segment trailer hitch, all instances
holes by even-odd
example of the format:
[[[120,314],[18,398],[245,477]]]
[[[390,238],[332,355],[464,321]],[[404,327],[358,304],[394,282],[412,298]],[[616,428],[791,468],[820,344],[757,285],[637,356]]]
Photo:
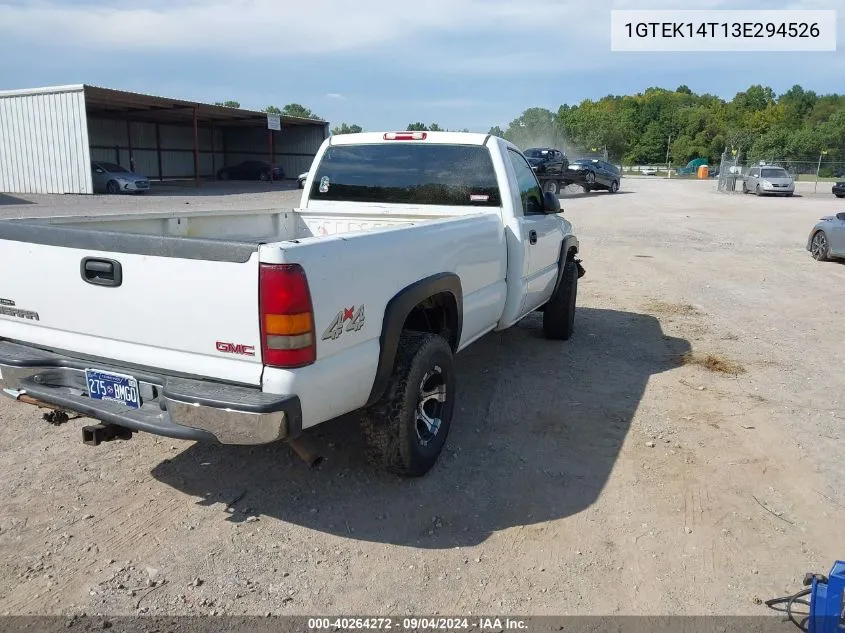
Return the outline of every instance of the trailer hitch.
[[[128,440],[132,438],[133,432],[131,429],[111,424],[97,424],[82,427],[83,443],[92,446],[97,446],[102,443],[112,441],[117,439]]]

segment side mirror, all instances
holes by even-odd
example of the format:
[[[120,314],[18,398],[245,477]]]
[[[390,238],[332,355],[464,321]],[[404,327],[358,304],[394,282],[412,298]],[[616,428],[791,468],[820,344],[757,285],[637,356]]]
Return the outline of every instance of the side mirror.
[[[547,214],[553,214],[560,213],[561,209],[560,202],[556,195],[548,191],[544,192],[544,209]]]

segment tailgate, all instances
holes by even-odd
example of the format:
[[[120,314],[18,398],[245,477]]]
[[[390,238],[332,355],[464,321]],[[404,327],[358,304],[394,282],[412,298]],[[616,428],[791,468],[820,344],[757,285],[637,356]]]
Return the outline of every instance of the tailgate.
[[[89,356],[171,372],[253,385],[260,384],[262,371],[258,308],[258,246],[202,240],[102,233],[45,226],[37,227],[39,234],[34,238],[21,224],[13,228],[4,223],[0,230],[0,259],[4,267],[0,280],[0,336],[77,356]],[[22,234],[28,236],[28,242],[5,238]]]

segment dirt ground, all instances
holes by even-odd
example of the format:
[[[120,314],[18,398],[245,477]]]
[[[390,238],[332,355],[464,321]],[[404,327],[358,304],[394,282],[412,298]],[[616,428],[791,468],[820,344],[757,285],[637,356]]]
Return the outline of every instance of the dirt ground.
[[[544,341],[540,317],[531,316],[509,331],[488,336],[458,356],[460,397],[445,454],[429,476],[409,481],[372,471],[362,458],[353,416],[323,425],[309,435],[326,460],[311,471],[285,445],[245,448],[206,446],[143,435],[94,448],[81,444],[82,419],[52,427],[35,408],[2,399],[0,413],[0,612],[16,614],[481,614],[768,614],[760,601],[798,591],[804,571],[827,572],[835,559],[845,557],[845,409],[841,387],[845,382],[845,265],[814,262],[804,248],[809,230],[820,216],[845,209],[832,195],[766,199],[717,194],[712,183],[625,178],[621,194],[567,194],[561,201],[580,238],[586,275],[580,282],[575,336],[565,343]],[[248,194],[254,208],[296,204],[296,192]],[[44,214],[44,199],[0,208],[0,215]]]

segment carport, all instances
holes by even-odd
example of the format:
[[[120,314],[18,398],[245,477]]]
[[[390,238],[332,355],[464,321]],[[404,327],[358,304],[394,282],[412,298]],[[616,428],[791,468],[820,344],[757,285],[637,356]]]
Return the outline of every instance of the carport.
[[[89,86],[84,86],[91,156],[93,160],[113,161],[158,181],[192,179],[198,186],[203,179],[215,179],[218,168],[249,160],[260,160],[282,167],[286,176],[291,178],[308,169],[319,146],[328,134],[328,122],[281,115],[281,131],[269,130],[267,114],[263,112],[200,103]]]
[[[90,161],[114,162],[159,182],[182,181],[199,185],[202,181],[215,179],[219,168],[250,160],[260,160],[282,168],[287,179],[309,169],[316,152],[329,133],[328,122],[280,115],[280,130],[269,130],[267,114],[263,112],[78,84],[22,90],[0,91],[0,181],[0,191],[11,193],[93,193]]]

